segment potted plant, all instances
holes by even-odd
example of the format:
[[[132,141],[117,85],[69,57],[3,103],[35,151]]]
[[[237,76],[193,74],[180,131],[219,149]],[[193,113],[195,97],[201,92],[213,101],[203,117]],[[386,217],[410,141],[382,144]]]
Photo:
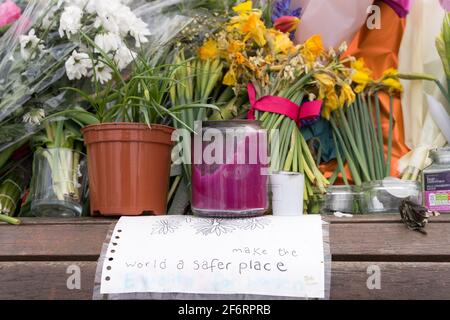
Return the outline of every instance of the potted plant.
[[[111,75],[111,79],[102,87],[98,85],[94,95],[89,95],[78,89],[70,88],[82,96],[85,101],[89,103],[91,112],[78,109],[61,112],[67,116],[88,117],[93,121],[81,130],[87,150],[90,204],[91,215],[119,215],[164,214],[166,209],[172,146],[172,134],[175,129],[169,125],[172,119],[178,123],[192,130],[189,126],[178,117],[179,112],[191,108],[218,108],[210,104],[193,103],[175,106],[170,103],[170,90],[176,81],[173,77],[175,69],[181,66],[164,64],[158,59],[134,53],[131,71],[123,77],[116,63],[108,54],[87,38],[87,42],[102,54],[98,58]]]

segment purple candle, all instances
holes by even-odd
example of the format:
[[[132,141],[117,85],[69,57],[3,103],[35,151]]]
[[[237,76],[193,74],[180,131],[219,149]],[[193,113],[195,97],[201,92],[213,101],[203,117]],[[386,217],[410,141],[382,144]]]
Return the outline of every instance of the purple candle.
[[[203,123],[201,140],[197,139],[194,143],[192,174],[192,208],[194,213],[201,216],[220,217],[258,216],[264,214],[268,208],[267,182],[266,137],[265,132],[260,127],[258,121],[250,121],[211,121]],[[201,147],[195,147],[195,143],[201,143]],[[197,153],[201,152],[201,156]]]

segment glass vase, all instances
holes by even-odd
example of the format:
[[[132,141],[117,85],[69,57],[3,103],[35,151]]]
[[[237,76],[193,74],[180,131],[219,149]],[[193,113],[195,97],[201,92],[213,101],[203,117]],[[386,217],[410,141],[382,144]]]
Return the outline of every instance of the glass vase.
[[[82,215],[82,199],[87,186],[86,171],[86,156],[82,153],[71,149],[63,148],[50,148],[48,149],[40,149],[35,152],[33,166],[33,175],[31,191],[32,200],[31,205],[31,211],[34,216],[57,217],[77,217]]]

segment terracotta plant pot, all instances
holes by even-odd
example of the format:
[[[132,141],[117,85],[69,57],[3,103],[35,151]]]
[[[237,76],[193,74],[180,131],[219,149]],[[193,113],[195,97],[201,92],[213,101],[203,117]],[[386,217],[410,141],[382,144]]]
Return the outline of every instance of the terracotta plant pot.
[[[174,128],[162,125],[152,124],[150,128],[147,124],[129,123],[104,123],[106,124],[91,125],[82,129],[85,143],[87,147],[89,186],[91,215],[102,215],[106,216],[151,214],[160,215],[166,213],[166,205],[170,171],[172,142],[171,137]]]

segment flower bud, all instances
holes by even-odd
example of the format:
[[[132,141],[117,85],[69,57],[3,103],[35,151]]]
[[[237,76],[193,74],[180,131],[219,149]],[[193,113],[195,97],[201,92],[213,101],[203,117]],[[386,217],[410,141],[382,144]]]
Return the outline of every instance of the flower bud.
[[[300,19],[296,17],[292,16],[281,16],[274,21],[274,28],[278,30],[285,33],[289,33],[295,30],[300,22]]]

